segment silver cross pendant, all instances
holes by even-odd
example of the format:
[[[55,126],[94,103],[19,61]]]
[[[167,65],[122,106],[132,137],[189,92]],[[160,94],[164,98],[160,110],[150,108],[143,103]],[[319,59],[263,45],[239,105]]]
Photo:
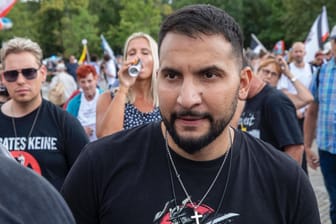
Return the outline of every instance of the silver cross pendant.
[[[195,219],[196,223],[196,224],[200,224],[199,219],[200,218],[202,218],[204,216],[200,214],[195,210],[194,211],[194,215],[190,217],[192,218],[190,219]]]

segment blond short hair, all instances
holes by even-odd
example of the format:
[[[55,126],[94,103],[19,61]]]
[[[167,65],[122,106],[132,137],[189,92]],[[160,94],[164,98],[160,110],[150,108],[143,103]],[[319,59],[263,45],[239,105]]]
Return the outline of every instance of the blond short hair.
[[[18,37],[14,37],[3,44],[2,49],[1,47],[0,54],[1,60],[3,64],[3,68],[5,69],[5,66],[4,61],[9,54],[15,53],[28,52],[32,54],[35,57],[38,64],[41,65],[42,60],[43,56],[42,50],[38,44],[27,38]]]

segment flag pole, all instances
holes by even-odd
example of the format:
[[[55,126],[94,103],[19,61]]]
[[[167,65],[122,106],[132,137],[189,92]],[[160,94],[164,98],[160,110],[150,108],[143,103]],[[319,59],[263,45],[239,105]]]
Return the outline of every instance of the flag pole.
[[[304,60],[307,62],[314,60],[315,53],[319,50],[323,50],[323,44],[327,39],[329,35],[329,27],[328,23],[326,7],[324,5],[322,8],[322,12],[318,15],[310,29],[310,30],[307,37],[305,41],[305,46],[306,54]]]
[[[88,63],[90,62],[90,58],[87,45],[87,41],[88,40],[84,39],[82,41],[83,48],[82,53],[79,60],[79,64],[82,64],[85,60],[85,58]]]

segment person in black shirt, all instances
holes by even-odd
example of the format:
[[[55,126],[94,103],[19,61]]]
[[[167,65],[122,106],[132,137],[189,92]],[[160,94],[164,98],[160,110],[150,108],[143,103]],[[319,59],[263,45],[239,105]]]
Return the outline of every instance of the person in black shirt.
[[[60,190],[64,180],[74,162],[84,146],[88,141],[87,135],[78,120],[65,111],[41,97],[41,88],[42,84],[46,79],[47,71],[46,67],[42,64],[42,51],[37,43],[25,38],[16,37],[3,44],[1,51],[1,60],[3,63],[4,72],[1,74],[3,82],[7,89],[11,99],[1,106],[0,113],[0,144],[3,144],[20,163],[27,167],[31,168],[51,182],[56,189]]]
[[[243,43],[241,30],[236,22],[224,11],[210,5],[191,5],[176,11],[165,19],[160,30],[158,43],[159,49],[160,67],[157,73],[158,92],[162,122],[154,122],[131,129],[121,131],[91,143],[86,146],[68,175],[61,191],[71,209],[78,223],[102,224],[113,223],[123,224],[130,223],[152,223],[159,224],[168,223],[181,224],[258,223],[315,224],[320,222],[316,199],[308,178],[297,163],[270,145],[245,133],[230,127],[230,123],[236,109],[238,99],[245,99],[247,94],[251,77],[251,69],[243,66]]]
[[[66,72],[70,74],[75,80],[76,82],[77,80],[77,76],[76,72],[79,65],[74,55],[70,55],[69,60],[69,61],[66,65]]]

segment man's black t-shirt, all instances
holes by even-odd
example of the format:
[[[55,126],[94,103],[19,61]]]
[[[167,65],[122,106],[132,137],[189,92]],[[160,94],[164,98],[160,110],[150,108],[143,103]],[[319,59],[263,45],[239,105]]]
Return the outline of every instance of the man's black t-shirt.
[[[61,192],[68,203],[78,223],[99,223],[103,224],[114,223],[124,224],[133,223],[196,223],[191,217],[195,214],[190,207],[190,203],[184,203],[186,197],[170,165],[165,147],[165,141],[159,123],[152,123],[129,130],[123,131],[88,144],[82,152],[66,179]],[[226,162],[217,182],[197,210],[202,216],[201,223],[207,223],[214,220],[223,220],[214,223],[224,223],[229,220],[233,223],[296,223],[315,224],[320,222],[316,199],[309,181],[306,175],[296,163],[286,155],[278,151],[270,145],[239,131],[235,131],[235,137]],[[210,161],[191,161],[181,157],[171,151],[173,159],[180,174],[184,184],[194,203],[197,204],[209,187],[223,161],[223,157]]]
[[[11,117],[7,116],[0,111],[0,144],[4,145],[21,164],[32,169],[49,180],[59,191],[66,176],[77,157],[88,140],[87,136],[81,125],[77,119],[65,111],[46,100],[43,100],[36,122],[36,123],[28,139],[29,133],[33,125],[38,109],[27,115],[19,118],[14,118],[14,124]],[[17,133],[15,137],[15,129]]]
[[[302,134],[296,117],[296,110],[289,98],[280,91],[268,85],[266,85],[261,92],[252,98],[247,100],[245,106],[238,124],[238,127],[242,130],[247,132],[255,137],[259,138],[271,144],[282,151],[285,146],[303,144]]]

